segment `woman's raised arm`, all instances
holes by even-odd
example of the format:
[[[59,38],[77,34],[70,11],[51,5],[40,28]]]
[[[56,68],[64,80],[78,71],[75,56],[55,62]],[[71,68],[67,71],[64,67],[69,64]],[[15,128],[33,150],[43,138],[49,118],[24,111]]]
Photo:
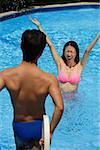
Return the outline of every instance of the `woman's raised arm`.
[[[59,57],[53,44],[49,38],[46,34],[41,26],[39,21],[36,19],[32,19],[32,17],[29,17],[29,18],[32,22],[33,23],[38,27],[38,29],[46,35],[46,41],[50,49],[52,54],[55,61],[58,66],[60,65],[60,57]]]
[[[81,61],[82,66],[84,67],[86,63],[88,56],[92,49],[93,48],[100,37],[100,34],[98,34],[92,42],[87,48],[85,51],[85,52]]]

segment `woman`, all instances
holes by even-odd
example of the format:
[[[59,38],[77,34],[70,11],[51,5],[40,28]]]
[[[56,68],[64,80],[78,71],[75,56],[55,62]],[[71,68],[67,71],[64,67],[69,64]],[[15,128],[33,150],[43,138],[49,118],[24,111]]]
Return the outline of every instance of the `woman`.
[[[100,35],[97,35],[95,38],[85,51],[84,55],[83,56],[82,60],[79,60],[79,48],[76,42],[74,41],[70,41],[65,44],[63,49],[63,53],[62,57],[58,56],[57,52],[56,51],[54,46],[48,37],[47,35],[46,37],[46,41],[50,49],[54,59],[57,65],[58,69],[58,80],[60,85],[61,91],[65,93],[65,92],[69,93],[70,92],[75,92],[77,90],[79,82],[80,82],[80,77],[82,73],[83,69],[85,65],[89,54],[91,50],[94,46],[98,40],[100,36]],[[30,20],[37,26],[40,31],[44,32],[38,20],[34,19],[34,21],[30,16]]]

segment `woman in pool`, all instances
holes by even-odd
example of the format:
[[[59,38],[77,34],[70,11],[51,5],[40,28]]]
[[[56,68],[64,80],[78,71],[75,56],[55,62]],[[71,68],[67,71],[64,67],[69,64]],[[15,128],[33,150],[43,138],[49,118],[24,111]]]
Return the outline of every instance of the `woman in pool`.
[[[89,54],[92,48],[93,48],[100,37],[100,35],[97,35],[90,45],[86,49],[84,54],[82,60],[79,60],[79,48],[76,42],[74,41],[70,41],[65,44],[63,49],[63,53],[62,57],[58,56],[58,55],[54,46],[48,37],[49,36],[46,36],[46,40],[48,45],[50,49],[54,59],[57,65],[58,69],[58,80],[60,85],[61,91],[65,93],[65,92],[69,93],[71,92],[75,92],[77,89],[80,82],[80,77],[82,73],[83,69],[85,65]],[[38,20],[34,19],[34,21],[30,16],[30,20],[37,26],[40,31],[44,32]]]

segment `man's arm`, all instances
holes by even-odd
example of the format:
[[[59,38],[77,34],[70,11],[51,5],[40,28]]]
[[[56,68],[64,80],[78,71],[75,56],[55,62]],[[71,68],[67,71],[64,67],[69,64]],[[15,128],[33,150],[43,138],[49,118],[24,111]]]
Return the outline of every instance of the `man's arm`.
[[[5,84],[3,75],[0,71],[0,92],[5,86]]]
[[[49,88],[49,93],[51,96],[55,107],[54,108],[54,112],[52,118],[52,120],[50,125],[50,129],[51,137],[53,133],[61,118],[63,113],[64,107],[63,101],[59,86],[57,79],[53,76],[50,87]]]
[[[85,51],[85,52],[81,61],[82,66],[84,67],[85,65],[89,54],[92,49],[93,48],[100,37],[100,34],[98,34],[92,42],[87,48]]]

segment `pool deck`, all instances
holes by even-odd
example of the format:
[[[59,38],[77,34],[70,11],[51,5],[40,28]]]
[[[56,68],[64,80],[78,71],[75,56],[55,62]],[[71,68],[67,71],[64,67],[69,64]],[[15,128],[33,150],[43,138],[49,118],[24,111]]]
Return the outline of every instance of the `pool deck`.
[[[68,7],[72,6],[76,6],[89,5],[95,5],[100,6],[100,3],[96,2],[82,2],[78,3],[74,3],[60,4],[49,5],[41,6],[34,6],[30,8],[26,9],[22,9],[21,11],[12,11],[1,13],[0,14],[0,20],[3,21],[1,20],[6,20],[7,18],[8,16],[8,20],[10,16],[14,15],[19,16],[18,14],[24,14],[26,12],[31,12],[31,10],[36,10],[45,8],[49,9],[50,8],[56,8],[67,7],[68,5]],[[6,18],[6,19],[2,19],[5,18]]]

